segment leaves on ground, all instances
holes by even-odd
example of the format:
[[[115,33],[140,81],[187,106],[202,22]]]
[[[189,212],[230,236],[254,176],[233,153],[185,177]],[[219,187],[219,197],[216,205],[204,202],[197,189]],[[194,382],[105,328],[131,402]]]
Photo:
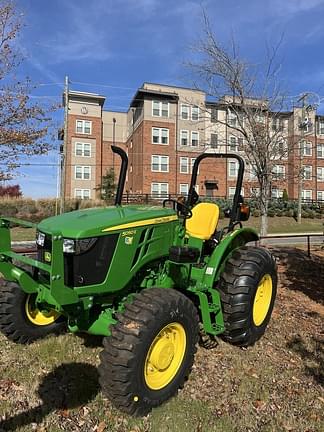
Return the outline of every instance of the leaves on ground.
[[[135,419],[118,412],[100,393],[96,368],[99,361],[100,344],[96,338],[67,335],[49,338],[29,346],[16,346],[0,335],[0,430],[48,432],[66,431],[91,432],[117,431],[148,432],[207,432],[211,431],[234,432],[268,432],[272,431],[317,432],[324,429],[323,372],[324,368],[323,335],[323,317],[324,253],[320,250],[309,259],[304,251],[291,248],[273,249],[278,261],[279,286],[276,304],[269,327],[264,336],[255,346],[245,349],[234,347],[220,340],[218,347],[211,350],[199,348],[189,380],[177,396],[142,419]]]

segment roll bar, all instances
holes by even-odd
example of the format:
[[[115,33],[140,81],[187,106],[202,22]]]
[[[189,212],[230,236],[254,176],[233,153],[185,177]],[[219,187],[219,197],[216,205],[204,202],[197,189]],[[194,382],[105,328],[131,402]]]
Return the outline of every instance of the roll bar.
[[[128,157],[125,151],[119,147],[112,145],[111,147],[112,151],[120,156],[122,161],[119,176],[115,200],[115,205],[121,205],[124,187],[126,179],[127,170],[128,164]]]
[[[204,153],[199,155],[196,159],[194,163],[191,180],[187,203],[190,208],[194,204],[195,194],[196,194],[195,189],[199,165],[201,161],[207,158],[211,158],[230,159],[235,158],[239,163],[239,167],[236,185],[236,188],[234,196],[230,220],[230,226],[239,220],[239,216],[241,200],[241,191],[243,179],[244,169],[244,161],[242,157],[236,154],[232,153]]]

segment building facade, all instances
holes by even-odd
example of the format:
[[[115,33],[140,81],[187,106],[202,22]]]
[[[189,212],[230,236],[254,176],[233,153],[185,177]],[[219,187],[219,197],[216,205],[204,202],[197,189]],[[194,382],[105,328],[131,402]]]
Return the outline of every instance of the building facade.
[[[121,147],[128,153],[129,163],[125,192],[132,196],[146,194],[156,198],[171,195],[186,195],[189,189],[192,167],[196,157],[201,153],[224,153],[233,152],[239,154],[244,158],[244,139],[237,130],[237,117],[228,108],[226,98],[218,102],[210,102],[206,100],[206,95],[203,91],[157,84],[145,83],[137,91],[130,103],[128,112],[120,112],[104,110],[105,97],[97,94],[70,91],[68,101],[68,131],[65,168],[66,172],[65,195],[72,198],[91,199],[98,197],[102,176],[112,167],[118,176],[120,161],[111,150],[112,143]],[[315,109],[308,109],[305,120],[305,109],[295,108],[291,111],[275,113],[270,119],[269,126],[273,132],[280,131],[283,148],[287,148],[287,153],[281,152],[280,159],[274,161],[273,171],[275,176],[271,186],[271,193],[274,198],[281,197],[285,188],[290,199],[297,199],[299,172],[303,171],[302,190],[304,200],[324,200],[324,116],[317,115]],[[200,195],[212,197],[231,197],[234,193],[238,167],[235,160],[206,159],[201,163],[196,186],[196,190]],[[258,192],[258,184],[253,167],[247,162],[242,193],[247,197],[254,197]],[[259,103],[256,99],[250,103]]]

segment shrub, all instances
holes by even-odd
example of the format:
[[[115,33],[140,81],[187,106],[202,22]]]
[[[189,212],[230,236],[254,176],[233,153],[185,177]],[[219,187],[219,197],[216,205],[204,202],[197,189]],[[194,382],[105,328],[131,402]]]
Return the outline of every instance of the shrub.
[[[256,217],[260,217],[261,213],[260,210],[256,209],[255,208],[252,212],[252,216]]]
[[[7,199],[1,199],[0,202],[0,215],[8,217],[14,217],[17,215],[18,211],[17,200]]]
[[[270,208],[268,211],[268,213],[267,213],[269,217],[274,217],[276,213],[274,210]]]

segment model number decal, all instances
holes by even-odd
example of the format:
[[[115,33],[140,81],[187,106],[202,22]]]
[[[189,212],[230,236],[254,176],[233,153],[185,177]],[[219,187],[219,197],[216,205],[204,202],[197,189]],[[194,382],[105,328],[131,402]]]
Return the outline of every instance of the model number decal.
[[[136,230],[128,230],[130,231],[125,231],[121,233],[122,237],[135,235],[136,234]]]

